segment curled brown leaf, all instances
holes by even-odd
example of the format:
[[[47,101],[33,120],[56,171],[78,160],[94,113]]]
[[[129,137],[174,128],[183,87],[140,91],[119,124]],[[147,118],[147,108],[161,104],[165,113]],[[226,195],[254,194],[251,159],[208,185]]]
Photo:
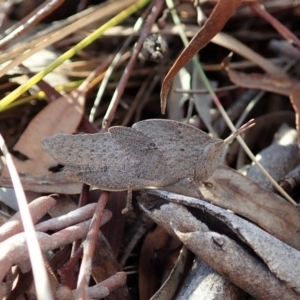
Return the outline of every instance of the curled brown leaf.
[[[211,14],[205,23],[190,42],[188,46],[184,49],[175,62],[165,77],[162,84],[161,93],[161,110],[163,114],[165,113],[167,96],[174,78],[180,69],[201,49],[206,46],[209,41],[219,32],[220,32],[226,23],[235,11],[240,4],[242,0],[219,0]]]

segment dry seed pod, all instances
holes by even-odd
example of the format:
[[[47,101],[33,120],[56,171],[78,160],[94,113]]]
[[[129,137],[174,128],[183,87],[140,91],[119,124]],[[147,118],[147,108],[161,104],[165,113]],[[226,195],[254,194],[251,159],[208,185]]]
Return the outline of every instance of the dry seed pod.
[[[224,147],[238,135],[254,125],[253,120],[247,123],[225,140],[213,138],[202,131],[193,127],[176,121],[166,120],[149,120],[136,123],[132,128],[118,126],[110,128],[108,133],[69,135],[57,135],[42,139],[43,148],[61,164],[65,166],[64,173],[67,179],[78,182],[83,182],[98,188],[109,191],[116,191],[169,186],[184,178],[189,178],[194,181],[203,181],[210,177],[216,168],[220,161]]]

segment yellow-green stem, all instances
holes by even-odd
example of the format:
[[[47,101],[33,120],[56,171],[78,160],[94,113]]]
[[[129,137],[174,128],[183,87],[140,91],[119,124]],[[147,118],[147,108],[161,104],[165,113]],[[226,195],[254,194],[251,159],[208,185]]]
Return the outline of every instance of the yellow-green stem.
[[[143,7],[149,3],[149,0],[139,0],[136,4],[132,5],[111,19],[106,23],[100,27],[87,37],[75,46],[63,54],[53,62],[47,66],[44,70],[35,75],[24,84],[19,87],[13,91],[5,97],[0,101],[0,112],[7,106],[28,90],[35,84],[44,78],[47,74],[51,72],[65,61],[73,56],[78,52],[90,44],[98,38],[103,35],[104,32],[110,28],[118,24]]]

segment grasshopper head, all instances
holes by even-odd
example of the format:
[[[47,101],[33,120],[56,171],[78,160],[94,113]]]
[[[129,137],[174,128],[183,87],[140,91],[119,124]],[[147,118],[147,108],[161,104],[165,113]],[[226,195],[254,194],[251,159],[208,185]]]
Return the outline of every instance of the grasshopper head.
[[[219,164],[223,153],[224,147],[224,141],[220,139],[215,139],[215,141],[211,143],[208,144],[204,149],[203,155],[199,158],[196,168],[196,180],[199,181],[204,181],[210,177],[214,172]]]

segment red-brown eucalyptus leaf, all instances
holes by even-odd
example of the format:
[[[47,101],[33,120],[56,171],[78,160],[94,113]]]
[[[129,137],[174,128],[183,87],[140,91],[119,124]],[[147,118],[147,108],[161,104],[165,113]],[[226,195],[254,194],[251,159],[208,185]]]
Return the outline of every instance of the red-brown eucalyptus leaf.
[[[286,96],[289,96],[295,89],[298,82],[291,79],[276,77],[264,74],[260,74],[256,73],[248,74],[230,69],[227,69],[227,72],[230,79],[235,85],[245,88],[258,89]]]
[[[42,147],[41,140],[44,137],[59,133],[73,133],[76,129],[82,118],[85,100],[83,92],[74,91],[70,95],[66,95],[48,105],[31,121],[15,146],[14,150],[18,151],[27,156],[29,159],[22,161],[15,159],[13,160],[19,173],[22,173],[28,175],[42,175],[49,174],[48,168],[57,165],[57,163],[50,155],[46,153]],[[5,167],[1,176],[8,179],[9,175]]]
[[[203,26],[194,37],[189,44],[182,52],[173,65],[164,79],[161,90],[161,108],[163,115],[165,112],[167,96],[174,78],[180,69],[201,49],[206,46],[209,41],[221,30],[240,4],[242,0],[219,0],[211,14]]]
[[[236,71],[229,68],[229,59],[225,59],[223,63],[226,70],[231,81],[238,86],[245,88],[258,89],[270,92],[275,93],[289,97],[296,114],[296,125],[298,133],[298,147],[300,144],[299,122],[300,102],[300,91],[299,86],[300,82],[297,80],[286,78],[277,77],[264,74],[258,74],[256,73],[248,74],[241,72]]]

